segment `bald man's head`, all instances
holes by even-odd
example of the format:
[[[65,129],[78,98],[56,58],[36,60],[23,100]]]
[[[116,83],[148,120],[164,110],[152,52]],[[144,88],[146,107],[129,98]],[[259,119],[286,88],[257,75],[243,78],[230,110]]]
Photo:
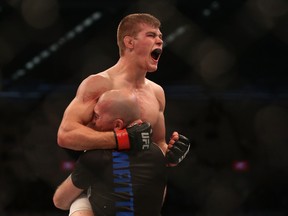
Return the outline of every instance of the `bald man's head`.
[[[102,94],[99,99],[94,109],[96,117],[96,129],[103,130],[109,130],[114,129],[116,124],[116,120],[119,119],[123,121],[123,127],[125,127],[134,121],[140,118],[140,111],[137,100],[136,96],[130,92],[126,90],[111,90]]]

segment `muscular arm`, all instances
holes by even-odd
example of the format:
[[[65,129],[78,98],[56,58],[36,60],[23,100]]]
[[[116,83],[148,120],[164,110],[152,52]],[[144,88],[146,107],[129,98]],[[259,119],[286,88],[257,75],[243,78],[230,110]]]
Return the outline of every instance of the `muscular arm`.
[[[166,138],[166,134],[165,119],[164,114],[165,106],[166,104],[164,91],[161,86],[157,85],[156,85],[152,88],[154,88],[155,95],[159,103],[159,112],[158,116],[157,121],[153,126],[153,141],[159,145],[163,152],[166,152],[167,148]]]
[[[159,117],[157,123],[154,128],[154,129],[159,130],[159,134],[157,133],[156,137],[156,141],[161,148],[165,153],[167,161],[167,166],[172,166],[170,167],[176,166],[185,158],[189,151],[190,147],[190,143],[189,139],[175,131],[172,134],[170,138],[168,146],[165,140],[165,121],[164,117],[165,99],[164,92],[162,88],[161,87],[159,88],[154,88],[156,89],[155,93],[159,102],[160,107],[159,112]]]
[[[95,75],[89,77],[82,82],[77,91],[76,97],[72,101],[66,109],[58,131],[57,140],[59,146],[70,149],[75,150],[105,149],[114,149],[116,145],[114,134],[113,132],[102,132],[96,131],[86,125],[89,125],[93,119],[94,112],[93,110],[99,96],[104,92],[111,88],[109,81],[105,78],[99,75]]]

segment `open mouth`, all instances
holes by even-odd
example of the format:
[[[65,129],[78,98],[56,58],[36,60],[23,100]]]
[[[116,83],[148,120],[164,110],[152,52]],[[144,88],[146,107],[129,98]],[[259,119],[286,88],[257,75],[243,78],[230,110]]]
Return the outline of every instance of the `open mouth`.
[[[159,49],[156,49],[151,52],[151,56],[154,60],[158,60],[162,52],[162,49],[158,48]]]

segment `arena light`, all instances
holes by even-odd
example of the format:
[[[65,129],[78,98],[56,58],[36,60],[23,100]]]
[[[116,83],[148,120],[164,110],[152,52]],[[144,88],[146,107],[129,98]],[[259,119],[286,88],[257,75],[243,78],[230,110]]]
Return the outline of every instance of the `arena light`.
[[[82,33],[86,29],[91,26],[94,22],[98,20],[102,17],[102,13],[100,12],[95,12],[77,25],[71,30],[67,32],[64,36],[59,38],[56,42],[50,45],[47,49],[43,50],[37,55],[24,64],[23,68],[18,69],[12,76],[12,80],[16,80],[24,76],[30,71],[40,64],[46,59],[56,52],[64,45],[68,42],[75,38],[78,35]]]
[[[164,47],[168,45],[168,44],[172,42],[178,37],[181,35],[183,35],[187,30],[188,26],[183,25],[185,26],[180,26],[174,31],[165,38],[164,43]]]

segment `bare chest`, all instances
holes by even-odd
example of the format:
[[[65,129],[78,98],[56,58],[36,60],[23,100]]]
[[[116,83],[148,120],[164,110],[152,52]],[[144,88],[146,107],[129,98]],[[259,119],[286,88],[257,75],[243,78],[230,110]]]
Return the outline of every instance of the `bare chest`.
[[[157,122],[159,114],[159,103],[157,99],[153,93],[148,91],[134,91],[135,95],[136,95],[138,104],[141,112],[141,119],[150,123],[152,126]]]

